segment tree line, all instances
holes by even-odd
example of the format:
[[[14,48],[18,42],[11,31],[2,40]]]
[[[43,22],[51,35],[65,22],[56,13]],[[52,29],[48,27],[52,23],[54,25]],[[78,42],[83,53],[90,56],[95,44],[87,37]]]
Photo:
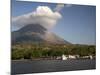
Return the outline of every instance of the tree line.
[[[65,45],[60,45],[54,44],[56,45],[46,44],[16,44],[18,45],[13,45],[11,50],[12,50],[11,54],[13,54],[11,56],[12,60],[23,59],[35,59],[40,58],[53,57],[62,56],[62,54],[69,55],[79,55],[81,57],[82,56],[86,56],[90,55],[95,56],[96,52],[96,47],[93,45],[69,45],[63,44]]]

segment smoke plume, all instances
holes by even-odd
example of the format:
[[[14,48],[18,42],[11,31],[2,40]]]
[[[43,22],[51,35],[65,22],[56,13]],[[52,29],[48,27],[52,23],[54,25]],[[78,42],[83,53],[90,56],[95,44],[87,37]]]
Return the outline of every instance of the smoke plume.
[[[29,24],[34,24],[32,25],[39,24],[46,28],[46,29],[50,29],[56,25],[57,21],[61,18],[62,18],[62,15],[58,12],[62,9],[61,8],[57,9],[59,8],[56,8],[57,11],[53,11],[47,6],[38,6],[35,11],[33,11],[29,13],[15,17],[12,17],[12,25],[15,26],[20,29],[21,28]],[[63,7],[63,5],[61,6],[60,4],[60,7]]]

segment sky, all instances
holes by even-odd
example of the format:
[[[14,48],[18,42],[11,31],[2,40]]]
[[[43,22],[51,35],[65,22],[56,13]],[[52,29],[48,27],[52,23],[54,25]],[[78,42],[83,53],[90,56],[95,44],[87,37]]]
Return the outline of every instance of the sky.
[[[63,6],[59,12],[61,14],[62,18],[58,20],[55,26],[51,29],[49,30],[55,33],[64,39],[74,44],[84,44],[95,45],[96,41],[96,8],[95,6],[81,5],[65,4],[64,7]],[[35,11],[38,6],[47,6],[53,11],[55,11],[55,9],[57,5],[56,3],[47,3],[31,2],[23,2],[23,1],[21,2],[17,1],[17,2],[14,0],[12,0],[12,4],[11,8],[12,6],[11,15],[12,17],[16,17],[21,15],[29,13],[33,11]],[[17,29],[17,27],[15,27],[12,25],[11,24],[12,28],[12,31]]]

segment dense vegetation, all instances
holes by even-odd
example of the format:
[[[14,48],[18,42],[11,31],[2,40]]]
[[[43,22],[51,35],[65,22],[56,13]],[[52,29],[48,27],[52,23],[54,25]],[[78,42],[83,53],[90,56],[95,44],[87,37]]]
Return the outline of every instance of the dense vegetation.
[[[12,53],[12,58],[13,60],[18,59],[35,59],[40,58],[53,57],[53,58],[57,56],[61,56],[62,54],[69,55],[69,54],[72,55],[79,55],[81,56],[79,57],[84,56],[90,55],[95,56],[96,51],[96,47],[93,45],[57,45],[43,44],[15,44],[17,45],[13,45],[12,47],[12,51],[11,55]]]

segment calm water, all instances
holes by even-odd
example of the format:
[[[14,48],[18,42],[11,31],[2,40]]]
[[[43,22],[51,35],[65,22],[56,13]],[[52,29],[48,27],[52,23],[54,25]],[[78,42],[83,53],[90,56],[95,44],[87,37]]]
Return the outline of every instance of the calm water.
[[[63,71],[67,71],[80,70],[84,70],[95,69],[96,68],[96,64],[95,66],[96,62],[94,58],[93,60],[87,59],[83,59],[85,60],[64,60],[66,61],[60,60],[42,60],[28,61],[12,61],[11,68],[12,75],[19,74],[35,73],[48,72],[52,72]]]

